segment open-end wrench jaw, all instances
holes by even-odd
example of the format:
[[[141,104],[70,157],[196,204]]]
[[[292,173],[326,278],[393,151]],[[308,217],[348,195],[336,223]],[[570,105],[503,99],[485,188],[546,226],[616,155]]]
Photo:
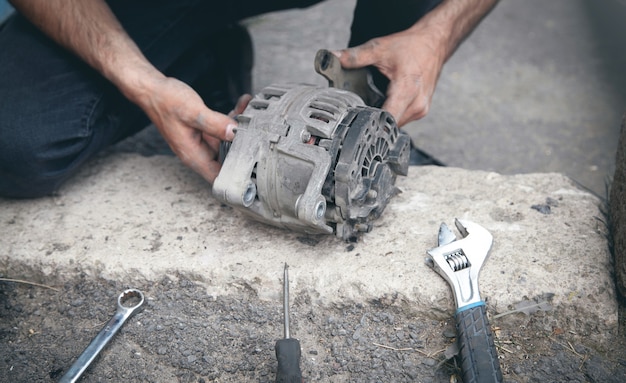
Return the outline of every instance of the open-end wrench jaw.
[[[455,224],[463,238],[457,240],[453,233],[445,223],[441,224],[438,237],[439,241],[439,246],[428,251],[430,264],[452,287],[456,303],[457,311],[483,303],[480,297],[478,286],[478,278],[480,270],[487,258],[493,242],[493,236],[483,227],[471,221],[456,219]]]

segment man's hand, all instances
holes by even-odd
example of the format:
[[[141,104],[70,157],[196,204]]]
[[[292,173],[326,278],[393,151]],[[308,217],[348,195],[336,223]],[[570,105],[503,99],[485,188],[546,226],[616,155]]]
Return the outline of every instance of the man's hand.
[[[344,68],[358,68],[368,66],[374,66],[391,81],[387,91],[387,99],[383,107],[395,117],[399,126],[421,118],[427,114],[436,85],[443,65],[460,43],[495,5],[498,0],[444,0],[442,3],[405,31],[373,39],[363,45],[335,52]]]
[[[166,77],[151,64],[124,30],[104,0],[11,0],[12,4],[24,15],[52,39],[77,55],[109,80],[131,101],[137,104],[157,127],[172,149],[184,163],[200,174],[209,182],[213,182],[219,171],[220,165],[216,160],[220,140],[233,140],[236,123],[232,118],[209,109],[194,90],[178,80]]]
[[[387,90],[387,99],[383,107],[395,117],[399,126],[421,118],[427,114],[435,87],[445,59],[445,52],[441,44],[436,43],[428,32],[407,30],[402,32],[371,40],[363,45],[337,52],[343,68],[358,68],[368,66],[374,66],[391,81]]]
[[[180,158],[183,163],[204,177],[209,183],[213,183],[219,172],[221,165],[217,160],[219,153],[220,141],[233,141],[236,123],[232,118],[238,114],[242,113],[252,96],[246,94],[240,97],[233,111],[227,116],[206,107],[198,94],[186,84],[174,78],[165,78],[153,88],[155,92],[148,102],[142,102],[142,107],[176,155]]]
[[[216,160],[218,153],[220,140],[232,141],[234,134],[233,130],[237,124],[232,118],[207,108],[198,94],[186,84],[174,78],[163,78],[150,85],[151,92],[148,97],[138,102],[177,156],[188,166],[212,183],[219,173],[220,165]]]

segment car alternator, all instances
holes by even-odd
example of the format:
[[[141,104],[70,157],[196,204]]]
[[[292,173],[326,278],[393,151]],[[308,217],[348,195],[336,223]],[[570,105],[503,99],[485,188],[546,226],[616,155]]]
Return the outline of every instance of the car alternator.
[[[299,84],[289,85],[274,85],[267,87],[252,99],[243,113],[237,117],[239,125],[234,139],[223,161],[222,168],[213,186],[213,196],[264,223],[309,233],[333,233],[347,241],[356,241],[360,233],[371,231],[373,221],[380,216],[391,197],[398,192],[394,185],[397,174],[407,175],[410,150],[410,138],[400,131],[391,115],[382,109],[366,106],[361,98],[350,91]]]

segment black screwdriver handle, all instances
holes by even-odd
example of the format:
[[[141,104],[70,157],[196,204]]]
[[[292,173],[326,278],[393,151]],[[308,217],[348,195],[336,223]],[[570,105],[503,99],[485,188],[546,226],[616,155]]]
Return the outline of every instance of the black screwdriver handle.
[[[292,338],[287,339],[281,339],[276,342],[275,349],[278,366],[276,376],[276,383],[303,383],[300,366],[301,352],[299,340]]]
[[[455,316],[459,344],[463,378],[463,383],[487,383],[502,382],[503,378],[498,358],[493,336],[486,314],[486,309],[484,303],[476,306],[457,312]]]

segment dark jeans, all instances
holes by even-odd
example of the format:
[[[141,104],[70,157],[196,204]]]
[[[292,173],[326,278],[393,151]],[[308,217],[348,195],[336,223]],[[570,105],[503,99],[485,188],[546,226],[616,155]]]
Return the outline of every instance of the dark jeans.
[[[148,124],[148,120],[139,108],[128,101],[105,79],[77,58],[51,41],[19,14],[14,14],[0,28],[0,144],[0,197],[33,198],[52,194],[86,161],[104,148],[139,131]],[[200,78],[215,67],[216,57],[211,48],[211,41],[220,40],[228,27],[247,17],[282,9],[307,6],[322,0],[249,0],[227,1],[187,0],[108,0],[109,5],[129,34],[152,63],[167,75],[176,77],[192,85]],[[386,1],[382,7],[380,1],[371,0],[358,2],[352,29],[351,45],[359,44],[373,37],[405,29],[435,5],[439,0],[411,1]]]

